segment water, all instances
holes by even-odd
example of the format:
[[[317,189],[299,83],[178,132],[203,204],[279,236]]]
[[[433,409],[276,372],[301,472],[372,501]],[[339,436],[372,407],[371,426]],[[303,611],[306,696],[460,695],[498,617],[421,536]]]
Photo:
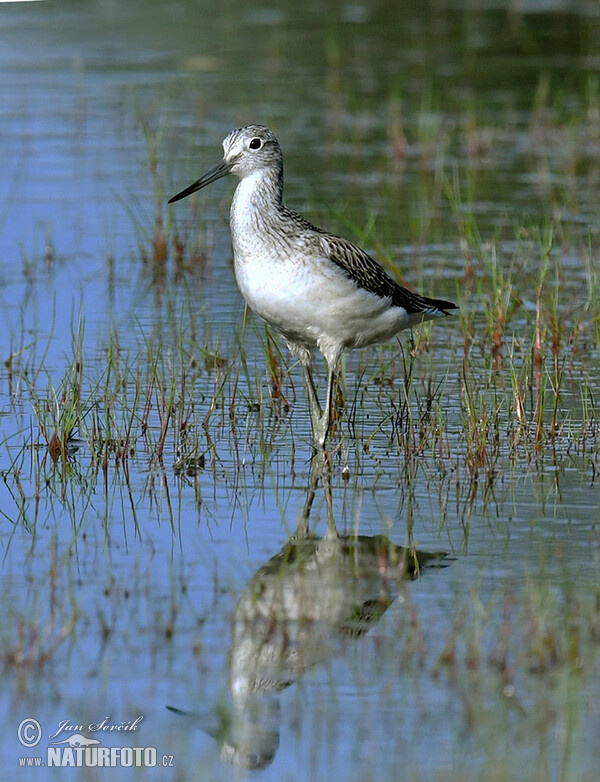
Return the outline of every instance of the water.
[[[254,741],[255,777],[267,779],[475,779],[495,773],[530,779],[594,779],[600,757],[597,596],[599,568],[597,399],[600,375],[589,278],[597,263],[598,111],[598,15],[595,3],[423,3],[342,5],[160,4],[98,2],[3,4],[0,16],[3,68],[0,303],[0,470],[2,762],[26,779],[54,773],[19,769],[17,757],[40,757],[63,719],[107,746],[147,746],[174,758],[174,767],[140,772],[144,779],[242,779],[246,772],[220,758],[234,742]],[[281,362],[281,401],[266,368],[266,331],[245,313],[234,283],[226,217],[233,184],[217,183],[175,213],[166,212],[165,200],[219,160],[221,139],[231,128],[252,121],[272,125],[285,150],[287,202],[321,225],[361,241],[426,294],[460,299],[461,317],[434,326],[416,351],[410,408],[414,417],[436,389],[423,450],[406,457],[402,351],[397,344],[355,354],[345,360],[346,405],[332,461],[332,512],[338,530],[453,555],[448,565],[406,582],[379,555],[360,589],[349,564],[327,564],[313,587],[314,567],[277,570],[276,583],[316,609],[282,628],[301,661],[247,699],[232,692],[235,620],[266,564],[286,547],[311,491],[309,424],[298,368]],[[544,374],[548,386],[553,379],[550,291],[558,291],[561,385],[558,435],[536,455],[535,433],[519,431],[513,382],[521,389],[528,420],[535,419],[536,370],[529,370],[545,235],[555,226],[544,296]],[[68,408],[68,377],[79,378],[83,413],[70,459],[51,463],[42,429],[51,430],[55,407]],[[485,307],[497,292],[515,306],[494,359]],[[354,591],[355,613],[374,616],[361,634],[334,619],[342,596]],[[319,483],[309,519],[325,549],[328,515],[326,494]],[[28,716],[41,722],[44,738],[34,749],[19,745],[16,727]],[[486,445],[473,460],[466,386]],[[142,716],[137,732],[90,732],[90,723],[127,724]],[[94,423],[116,439],[112,449],[90,446]],[[161,236],[160,213],[168,247],[164,264],[151,243]],[[170,411],[162,460],[156,457],[162,418]],[[178,264],[171,240],[176,229],[186,248]],[[553,400],[549,392],[542,416],[549,431]],[[260,640],[261,623],[250,615],[249,627]],[[126,458],[119,437],[132,432]],[[131,779],[131,768],[104,772]],[[279,639],[276,621],[264,637]]]

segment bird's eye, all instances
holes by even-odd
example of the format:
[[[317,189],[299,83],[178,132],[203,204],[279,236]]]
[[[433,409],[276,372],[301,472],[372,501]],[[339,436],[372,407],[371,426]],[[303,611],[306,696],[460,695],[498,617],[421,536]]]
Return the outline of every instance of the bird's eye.
[[[249,143],[249,148],[253,150],[257,150],[261,148],[262,144],[262,142],[260,138],[256,137],[251,139]]]

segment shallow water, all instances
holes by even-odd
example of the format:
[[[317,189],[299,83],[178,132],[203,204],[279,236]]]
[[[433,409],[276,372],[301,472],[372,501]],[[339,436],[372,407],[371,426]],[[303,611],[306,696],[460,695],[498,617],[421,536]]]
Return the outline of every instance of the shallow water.
[[[600,758],[598,437],[599,347],[589,282],[598,254],[600,16],[595,3],[446,3],[295,5],[79,2],[3,4],[0,16],[2,35],[0,328],[0,581],[2,765],[26,779],[63,777],[64,771],[20,769],[17,758],[42,756],[63,719],[107,746],[156,746],[158,757],[173,756],[173,768],[145,769],[137,776],[161,779],[242,779],[249,764],[260,779],[595,779]],[[419,291],[460,301],[462,315],[415,334],[413,388],[406,408],[403,363],[410,364],[410,338],[345,358],[345,407],[331,453],[331,508],[324,483],[312,484],[310,427],[298,368],[273,348],[283,400],[267,370],[266,329],[246,313],[233,279],[227,213],[233,182],[221,182],[168,212],[165,200],[216,162],[227,130],[251,120],[272,125],[285,148],[287,201],[316,222],[367,245]],[[535,368],[523,378],[535,332],[537,289],[545,256],[551,261],[546,291],[558,291],[560,393],[556,436],[538,446],[530,426],[518,421],[511,370],[523,387],[527,416],[535,419]],[[406,581],[387,548],[368,559],[367,575],[356,576],[357,561],[381,534],[397,545],[449,554],[445,564]],[[69,400],[69,377],[78,379],[80,415],[68,459],[50,460],[43,431]],[[509,289],[516,304],[498,354],[492,351],[485,304]],[[310,520],[317,550],[297,565],[288,544],[314,489]],[[553,338],[546,328],[541,376],[546,384],[545,432],[552,426]],[[19,745],[16,728],[29,716],[41,723],[44,737],[34,749]],[[341,556],[330,538],[333,518],[339,535],[369,538]],[[126,724],[142,716],[136,732],[90,732],[90,723]],[[79,771],[88,778],[131,778],[131,768]],[[413,436],[432,389],[434,394],[421,450]],[[95,425],[116,439],[112,452],[94,438]],[[283,564],[264,582],[264,567],[281,551]],[[170,415],[161,459],[157,454],[162,420]],[[185,246],[178,264],[171,240],[176,231]],[[473,431],[488,438],[473,460]],[[552,225],[555,239],[546,256],[541,246]],[[132,433],[126,456],[117,456],[126,431]],[[165,236],[166,260],[155,248]]]

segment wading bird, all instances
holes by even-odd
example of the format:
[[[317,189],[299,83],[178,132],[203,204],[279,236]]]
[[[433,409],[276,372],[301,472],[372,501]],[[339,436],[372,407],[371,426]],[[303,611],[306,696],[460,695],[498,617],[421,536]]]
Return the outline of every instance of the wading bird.
[[[449,301],[421,296],[398,284],[379,263],[354,243],[318,228],[283,204],[283,155],[277,139],[268,127],[253,124],[233,131],[223,140],[223,160],[194,183],[170,199],[169,203],[182,199],[224,176],[234,173],[240,180],[232,201],[230,219],[236,280],[243,296],[253,311],[282,334],[292,354],[299,359],[309,400],[314,441],[317,449],[324,449],[331,422],[334,377],[339,358],[343,351],[386,341],[401,331],[427,320],[445,316],[457,306]],[[317,348],[326,359],[328,372],[325,407],[321,408],[312,374],[312,356]]]

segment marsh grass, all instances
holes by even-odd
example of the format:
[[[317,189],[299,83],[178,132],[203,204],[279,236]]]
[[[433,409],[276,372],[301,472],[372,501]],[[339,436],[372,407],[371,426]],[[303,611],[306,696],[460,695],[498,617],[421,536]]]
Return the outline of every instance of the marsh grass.
[[[598,454],[594,372],[586,369],[584,387],[580,386],[582,352],[597,351],[598,324],[595,273],[590,266],[587,301],[569,318],[560,317],[560,251],[554,251],[555,228],[551,226],[506,264],[496,244],[473,247],[478,266],[475,288],[467,286],[457,326],[462,329],[462,366],[441,365],[430,358],[447,339],[448,323],[424,326],[402,340],[398,350],[349,356],[337,386],[338,416],[334,430],[333,450],[354,454],[358,474],[372,451],[394,453],[394,463],[408,465],[417,458],[439,482],[452,479],[471,494],[480,486],[490,486],[523,464],[528,468],[556,462],[584,448],[586,457],[596,466]],[[234,473],[251,459],[269,461],[275,448],[295,449],[293,431],[299,425],[304,449],[308,442],[305,402],[297,390],[297,371],[277,336],[251,318],[243,321],[235,339],[220,344],[192,310],[150,334],[137,323],[137,343],[122,347],[122,335],[114,329],[98,352],[104,359],[93,361],[83,355],[85,323],[80,315],[72,325],[72,355],[67,357],[65,373],[56,386],[44,364],[45,354],[37,366],[20,366],[13,356],[10,369],[11,387],[25,389],[37,424],[31,448],[43,444],[52,463],[78,462],[77,449],[82,447],[105,478],[113,468],[129,469],[131,458],[148,460],[148,468],[174,466],[180,473],[211,466],[213,474],[226,451]],[[537,246],[539,262],[530,272],[525,263]],[[457,398],[457,410],[445,409],[444,398]],[[460,351],[456,333],[450,332],[453,350]],[[287,444],[280,437],[293,435]]]

